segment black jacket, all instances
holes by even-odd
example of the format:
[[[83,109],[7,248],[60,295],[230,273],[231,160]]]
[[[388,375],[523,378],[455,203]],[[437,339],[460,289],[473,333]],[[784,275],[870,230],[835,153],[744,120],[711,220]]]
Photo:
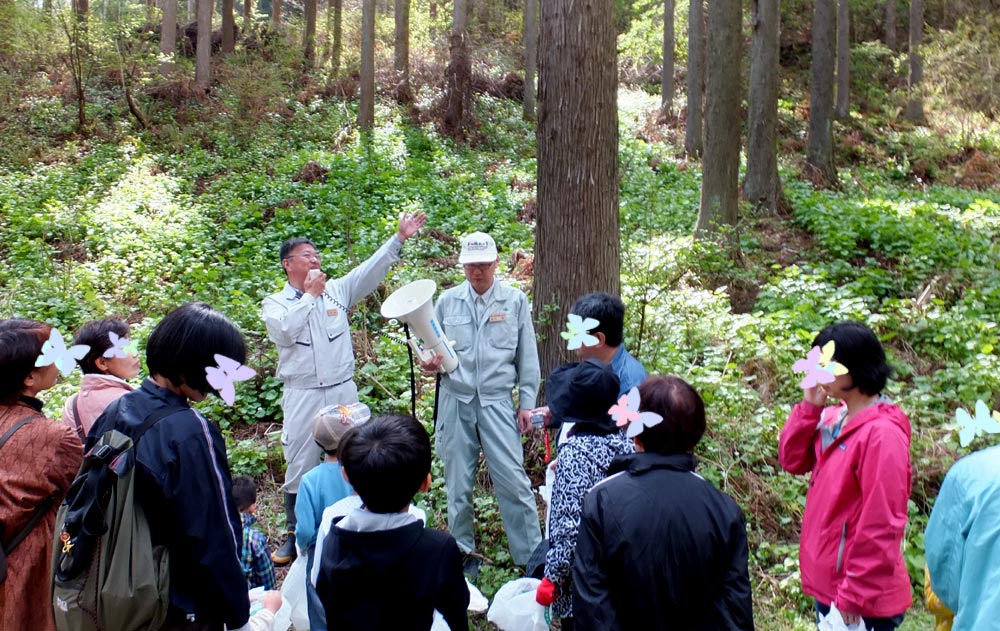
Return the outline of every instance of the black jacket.
[[[573,603],[576,626],[580,631],[607,630],[747,631],[753,629],[751,593],[748,574],[748,547],[742,511],[735,502],[694,473],[694,456],[640,453],[617,458],[610,467],[608,476],[585,497],[573,569],[574,594]]]
[[[448,533],[427,528],[418,521],[398,528],[380,531],[360,532],[334,527],[324,543],[316,589],[325,610],[331,629],[350,631],[428,631],[432,625],[433,611],[438,610],[453,631],[468,629],[467,614],[469,592],[464,579],[461,554],[453,537]]]
[[[170,617],[193,613],[198,621],[225,624],[231,629],[245,625],[249,616],[248,586],[239,560],[242,526],[232,495],[232,484],[224,440],[217,428],[188,406],[185,400],[147,379],[140,388],[121,397],[117,402],[118,413],[112,417],[115,404],[95,422],[87,438],[87,450],[111,425],[137,427],[153,411],[166,406],[181,408],[151,427],[141,438],[137,447],[136,496],[148,517],[153,543],[166,545],[170,555]]]

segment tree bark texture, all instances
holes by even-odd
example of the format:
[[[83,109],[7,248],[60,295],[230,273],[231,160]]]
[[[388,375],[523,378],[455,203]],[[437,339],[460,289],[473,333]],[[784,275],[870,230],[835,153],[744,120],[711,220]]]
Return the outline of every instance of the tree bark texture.
[[[701,156],[704,144],[703,118],[705,83],[705,33],[703,0],[691,0],[689,6],[689,26],[687,84],[687,107],[685,141],[685,154],[694,157]]]
[[[779,54],[780,0],[752,0],[752,30],[748,114],[747,172],[743,190],[745,199],[755,206],[764,208],[772,212],[776,211],[781,197],[781,185],[777,170],[777,101],[779,89]]]
[[[272,0],[272,21],[275,27],[280,27],[282,22],[282,0]]]
[[[243,0],[243,27],[244,33],[248,33],[250,29],[250,25],[252,20],[255,7],[255,2],[252,0]]]
[[[197,28],[195,82],[202,89],[206,91],[209,89],[211,77],[210,63],[211,49],[211,31],[214,0],[197,0]]]
[[[523,40],[525,60],[523,106],[523,115],[526,120],[533,120],[535,116],[535,80],[537,64],[538,38],[538,0],[525,0],[525,6],[523,20]]]
[[[849,0],[838,0],[837,23],[837,56],[836,79],[836,103],[835,112],[837,119],[842,120],[849,118],[850,52],[850,23]]]
[[[235,40],[236,30],[235,21],[234,0],[222,0],[221,6],[222,16],[222,37],[221,48],[223,53],[232,53],[235,49]]]
[[[332,44],[331,61],[331,72],[332,76],[336,76],[339,72],[342,49],[342,10],[343,4],[342,0],[329,0],[331,5],[329,10],[331,15],[328,18],[328,29],[331,33]]]
[[[675,0],[664,0],[664,11],[663,44],[662,50],[663,62],[661,76],[661,111],[664,115],[668,115],[672,112],[674,84],[675,38],[674,29]]]
[[[889,50],[895,51],[897,47],[897,13],[896,0],[886,0],[886,12],[885,29],[886,45]]]
[[[73,0],[73,5],[74,11],[79,19],[83,19],[89,12],[89,0]]]
[[[909,18],[910,16],[909,35],[909,73],[908,80],[909,96],[905,113],[906,118],[914,122],[923,124],[926,120],[921,90],[921,85],[923,74],[922,60],[920,54],[920,48],[922,44],[923,18],[923,0],[911,0]]]
[[[408,91],[409,83],[409,26],[410,0],[395,0],[394,15],[395,20],[394,29],[394,69],[400,86]]]
[[[450,60],[446,70],[446,99],[445,126],[452,135],[460,138],[464,133],[468,111],[472,103],[471,82],[471,64],[466,41],[466,27],[468,19],[468,7],[467,0],[454,0],[453,29],[450,38]]]
[[[176,32],[177,22],[178,0],[163,0],[162,12],[163,16],[161,28],[160,51],[161,55],[172,57],[176,51]],[[165,77],[172,73],[175,65],[170,61],[163,61],[160,65],[160,74]]]
[[[705,140],[701,197],[696,232],[698,236],[714,233],[724,226],[735,226],[737,220],[740,141],[740,105],[741,97],[740,64],[735,61],[741,59],[741,0],[708,0],[707,61]]]
[[[374,123],[375,69],[375,15],[376,9],[375,0],[363,0],[362,5],[361,56],[360,83],[360,96],[358,116],[358,125],[363,132],[370,132],[373,128]]]
[[[541,8],[541,28],[539,62],[538,177],[538,209],[535,255],[534,313],[543,375],[569,358],[559,334],[565,327],[568,309],[580,295],[599,290],[620,294],[620,257],[616,43],[613,0],[543,0]]]
[[[317,4],[318,0],[305,0],[304,7],[304,15],[305,19],[303,39],[304,54],[304,58],[308,67],[313,67],[315,60],[316,26],[317,18]]]
[[[815,0],[812,28],[812,50],[807,161],[811,171],[810,176],[815,183],[826,186],[831,185],[837,180],[833,161],[833,147],[832,126],[834,79],[834,56],[836,33],[836,0]]]

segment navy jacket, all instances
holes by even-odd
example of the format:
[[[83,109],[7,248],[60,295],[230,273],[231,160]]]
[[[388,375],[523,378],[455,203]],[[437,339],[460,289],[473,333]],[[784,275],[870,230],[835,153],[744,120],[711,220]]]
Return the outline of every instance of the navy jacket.
[[[609,469],[609,477],[597,484],[585,498],[573,569],[573,606],[576,628],[581,631],[606,630],[749,631],[753,629],[751,591],[748,574],[748,547],[742,511],[734,501],[694,473],[695,457],[685,454],[667,456],[653,453],[638,453],[616,458]]]
[[[343,631],[426,631],[431,628],[434,610],[439,611],[453,631],[468,629],[467,612],[469,593],[463,574],[461,553],[454,539],[449,533],[424,527],[423,522],[417,521],[391,530],[360,532],[334,527],[323,544],[316,588],[331,628]]]
[[[223,437],[215,426],[189,407],[184,399],[146,379],[140,388],[117,399],[117,416],[106,413],[99,417],[89,433],[86,446],[88,451],[104,432],[112,427],[138,427],[151,412],[166,406],[183,408],[160,420],[142,436],[137,447],[136,495],[149,520],[153,543],[166,545],[170,555],[170,616],[194,614],[197,621],[224,623],[231,629],[243,626],[249,618],[248,586],[244,577],[238,554],[242,530],[239,514],[232,496],[232,483]]]

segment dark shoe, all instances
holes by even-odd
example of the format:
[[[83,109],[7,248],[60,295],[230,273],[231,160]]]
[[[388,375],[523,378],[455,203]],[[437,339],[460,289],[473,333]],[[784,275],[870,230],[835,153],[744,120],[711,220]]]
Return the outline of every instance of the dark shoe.
[[[295,535],[294,531],[288,531],[285,542],[271,554],[272,563],[276,566],[284,566],[294,561],[297,556],[295,541]]]
[[[463,571],[470,581],[474,581],[478,579],[479,570],[483,561],[481,557],[472,553],[467,553],[463,555]]]

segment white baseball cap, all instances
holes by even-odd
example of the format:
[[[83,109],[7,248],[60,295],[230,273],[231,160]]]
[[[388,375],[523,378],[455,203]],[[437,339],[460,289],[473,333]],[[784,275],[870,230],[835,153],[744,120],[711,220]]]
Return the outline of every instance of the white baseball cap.
[[[481,232],[475,232],[463,237],[461,253],[459,259],[459,264],[490,263],[498,259],[498,253],[494,239],[488,234]]]

